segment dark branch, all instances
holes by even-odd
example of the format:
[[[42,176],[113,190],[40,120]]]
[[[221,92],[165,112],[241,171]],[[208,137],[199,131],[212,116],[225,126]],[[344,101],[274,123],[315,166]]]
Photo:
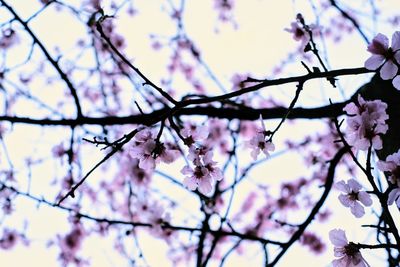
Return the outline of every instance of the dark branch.
[[[368,38],[362,30],[360,26],[356,20],[340,7],[338,5],[336,2],[336,0],[330,0],[331,5],[337,9],[341,14],[344,17],[350,21],[362,37],[365,41],[368,45],[369,44],[369,40]]]
[[[26,117],[8,116],[0,116],[0,121],[5,121],[13,123],[20,123],[44,126],[71,126],[73,127],[83,125],[100,125],[98,126],[113,125],[140,124],[149,125],[155,123],[159,117],[171,110],[169,109],[160,109],[148,114],[141,114],[128,116],[84,117],[73,119],[35,119]],[[287,113],[288,109],[283,107],[259,109],[247,108],[240,109],[236,108],[199,107],[185,108],[181,109],[175,113],[176,116],[185,115],[199,115],[223,119],[258,120],[261,113],[264,119],[272,119],[283,118]],[[337,117],[343,114],[343,108],[348,102],[343,102],[315,108],[293,108],[288,115],[286,119],[311,119],[330,118]]]
[[[280,258],[285,254],[292,244],[293,244],[298,240],[315,217],[324,203],[333,185],[334,178],[336,167],[343,155],[347,152],[348,148],[346,147],[341,148],[330,162],[330,164],[324,187],[324,191],[319,200],[315,205],[307,218],[300,226],[298,230],[294,233],[289,241],[282,246],[282,250],[280,252],[276,257],[271,263],[266,265],[271,267],[276,265]]]

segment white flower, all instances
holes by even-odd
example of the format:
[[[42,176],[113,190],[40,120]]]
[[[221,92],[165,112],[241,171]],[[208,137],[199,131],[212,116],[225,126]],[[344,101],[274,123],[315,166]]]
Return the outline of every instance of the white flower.
[[[345,193],[338,196],[341,203],[346,207],[350,207],[352,214],[358,218],[362,217],[365,213],[364,208],[359,202],[360,202],[365,206],[372,206],[372,201],[368,193],[364,191],[360,191],[362,187],[356,180],[351,179],[346,183],[342,180],[334,185],[339,190]]]
[[[329,238],[332,243],[335,247],[334,248],[334,256],[339,258],[332,261],[333,267],[369,267],[369,265],[362,256],[358,249],[357,245],[351,242],[349,243],[346,236],[344,231],[340,229],[334,229],[329,232]]]

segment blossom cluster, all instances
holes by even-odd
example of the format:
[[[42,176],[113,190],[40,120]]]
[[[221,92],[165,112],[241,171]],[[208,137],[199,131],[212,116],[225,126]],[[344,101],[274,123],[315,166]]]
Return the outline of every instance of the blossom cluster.
[[[172,163],[180,154],[178,150],[171,145],[162,143],[157,140],[155,134],[151,128],[145,128],[136,134],[135,138],[136,140],[136,146],[132,147],[130,152],[132,157],[139,159],[139,167],[145,170],[151,170],[155,168],[155,165],[161,161],[165,163]]]
[[[221,169],[215,166],[217,162],[212,160],[213,152],[206,147],[202,147],[190,146],[189,151],[188,159],[193,163],[193,167],[186,165],[181,171],[182,174],[187,175],[182,183],[191,190],[196,190],[197,187],[201,193],[206,194],[210,193],[213,187],[214,181],[219,181],[223,179],[223,175]]]
[[[372,145],[373,148],[377,150],[382,149],[382,140],[380,135],[387,133],[388,127],[385,121],[389,118],[386,112],[387,104],[379,100],[365,101],[359,94],[356,102],[347,104],[344,109],[348,116],[347,123],[348,143],[356,149],[365,151]]]

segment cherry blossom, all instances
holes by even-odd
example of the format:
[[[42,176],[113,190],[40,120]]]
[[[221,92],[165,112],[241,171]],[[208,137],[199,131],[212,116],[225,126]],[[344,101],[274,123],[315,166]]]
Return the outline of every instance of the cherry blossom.
[[[395,201],[398,208],[399,207],[400,209],[400,149],[399,151],[388,156],[387,157],[385,161],[378,161],[377,164],[378,169],[382,171],[387,172],[389,175],[389,180],[392,184],[396,186],[395,188],[391,189],[391,190],[388,196],[388,205],[392,205]]]
[[[19,235],[16,231],[8,229],[5,229],[4,228],[2,237],[0,239],[0,249],[8,250],[13,248],[16,244],[20,236]]]
[[[344,231],[340,229],[334,229],[329,232],[329,238],[332,243],[335,247],[334,248],[334,256],[339,258],[332,261],[333,267],[369,267],[369,265],[362,256],[357,245],[352,242],[348,242],[346,235]]]
[[[396,76],[398,72],[398,68],[397,64],[400,63],[400,31],[396,31],[392,36],[392,45],[393,46],[389,47],[389,42],[388,38],[384,35],[380,33],[373,39],[371,44],[368,46],[367,50],[372,53],[372,56],[367,59],[365,63],[365,67],[370,70],[376,70],[381,67],[380,72],[381,79],[388,80],[392,79],[396,77],[396,80],[393,84],[396,88],[400,90],[400,87],[398,83],[398,78]]]
[[[350,208],[353,215],[358,218],[362,217],[365,213],[364,208],[359,202],[360,202],[365,206],[372,206],[372,201],[368,193],[364,191],[360,191],[363,187],[354,179],[350,179],[347,183],[343,181],[340,181],[335,184],[336,188],[346,194],[340,194],[338,198],[343,205]]]
[[[313,36],[319,34],[320,30],[320,28],[314,24],[306,25],[305,26],[304,19],[301,14],[297,14],[297,21],[293,22],[290,24],[290,28],[285,28],[284,30],[293,34],[293,39],[300,42],[301,43],[301,47],[304,51],[304,49],[310,41],[311,40],[310,31]]]
[[[163,143],[156,141],[156,137],[153,131],[149,128],[146,128],[136,134],[135,138],[136,142],[135,146],[131,148],[130,153],[133,158],[139,159],[139,167],[143,169],[150,170],[154,169],[156,164],[161,161],[165,163],[172,163],[180,155],[179,151],[175,149],[171,144],[167,146]]]
[[[253,148],[252,149],[251,155],[254,160],[256,160],[261,151],[268,157],[270,155],[269,152],[273,152],[275,150],[275,146],[274,145],[270,140],[266,140],[266,135],[267,137],[268,133],[266,130],[261,115],[260,117],[260,121],[262,126],[262,130],[257,132],[246,144],[249,148]]]
[[[131,148],[130,152],[132,157],[137,158],[140,160],[139,165],[140,168],[147,169],[154,169],[155,167],[155,161],[151,154],[154,149],[156,146],[155,135],[151,129],[150,128],[146,128],[141,131],[138,132],[135,137],[136,142],[135,146]]]
[[[66,265],[73,263],[77,265],[81,265],[85,262],[76,255],[80,249],[82,245],[83,240],[86,234],[81,224],[79,223],[74,223],[72,230],[64,236],[58,236],[58,244],[60,248],[61,252],[59,256],[60,261],[61,261]]]
[[[321,254],[326,248],[325,244],[322,241],[317,235],[311,232],[304,232],[300,240],[300,243],[305,246],[307,246],[310,250],[316,254]]]
[[[186,123],[188,124],[185,124],[183,129],[180,131],[181,135],[185,138],[185,144],[189,146],[197,142],[199,142],[207,138],[208,134],[208,131],[206,126],[200,126],[190,123]]]
[[[157,204],[152,206],[151,211],[148,218],[150,223],[152,224],[151,232],[154,236],[159,237],[165,239],[169,239],[173,233],[170,229],[167,229],[163,228],[164,225],[169,224],[171,220],[171,216],[170,213],[166,212],[164,208],[160,205]]]
[[[386,112],[387,104],[379,100],[365,101],[359,94],[358,97],[357,102],[347,104],[343,109],[349,116],[347,120],[347,125],[348,143],[358,150],[367,150],[371,144],[373,148],[378,150],[382,148],[382,141],[380,135],[387,133],[388,127],[385,122],[388,118]]]
[[[197,186],[199,189],[199,191],[205,194],[209,193],[212,189],[212,179],[207,169],[203,166],[195,166],[193,169],[188,166],[185,166],[181,171],[182,174],[186,175],[185,180],[184,178],[183,184],[191,190],[196,190]]]
[[[218,147],[222,153],[227,153],[229,148],[228,145],[227,137],[229,136],[229,131],[228,131],[226,123],[220,120],[215,119],[211,119],[208,124],[208,128],[209,132],[208,136],[204,141],[205,145],[209,147]]]
[[[213,187],[214,181],[219,181],[223,179],[223,175],[221,170],[216,166],[216,162],[212,160],[213,152],[209,150],[202,148],[198,148],[190,147],[189,154],[188,158],[193,161],[194,167],[191,167],[187,165],[181,170],[182,174],[186,175],[186,176],[183,182],[184,185],[191,190],[196,190],[197,187],[201,193],[206,194],[210,193]]]
[[[127,177],[133,182],[135,186],[134,188],[137,188],[146,187],[150,184],[151,178],[153,173],[151,169],[143,169],[139,167],[139,163],[140,163],[139,159],[135,158],[134,158],[129,154],[131,153],[124,153],[124,154],[121,158],[121,166],[120,170],[117,174],[116,179],[117,181],[121,180],[120,177],[124,178]],[[119,183],[123,184],[123,181]]]
[[[166,210],[159,202],[151,200],[151,202],[147,196],[143,196],[138,199],[138,203],[136,205],[136,213],[137,217],[142,219],[145,222],[151,224],[150,233],[155,236],[165,239],[169,239],[173,234],[171,230],[162,227],[170,223],[171,219],[171,215]]]
[[[378,169],[382,171],[390,173],[389,174],[389,181],[393,184],[397,184],[400,188],[400,150],[398,150],[398,151],[390,155],[388,155],[385,161],[378,161],[377,164]]]

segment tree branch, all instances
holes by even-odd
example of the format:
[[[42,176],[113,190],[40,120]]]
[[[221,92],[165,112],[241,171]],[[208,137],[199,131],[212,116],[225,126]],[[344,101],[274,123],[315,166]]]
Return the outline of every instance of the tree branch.
[[[14,9],[3,0],[0,0],[2,5],[14,16],[15,20],[16,20],[23,26],[26,31],[32,38],[35,44],[37,44],[47,59],[56,70],[59,74],[61,78],[66,84],[69,89],[72,96],[75,102],[76,107],[77,111],[77,117],[79,118],[83,116],[81,107],[77,92],[75,88],[69,79],[66,73],[64,73],[62,69],[60,67],[57,61],[53,59],[43,44],[38,38],[32,31],[28,25],[28,23],[23,20],[15,11]]]
[[[343,147],[338,151],[334,157],[330,162],[330,164],[324,187],[325,187],[324,191],[319,200],[314,207],[305,221],[300,225],[298,230],[294,233],[289,241],[282,246],[282,249],[272,262],[267,265],[267,266],[271,267],[276,265],[280,258],[285,254],[292,244],[296,242],[301,236],[308,226],[313,220],[324,203],[333,185],[335,170],[340,160],[344,154],[348,151],[348,147]]]

